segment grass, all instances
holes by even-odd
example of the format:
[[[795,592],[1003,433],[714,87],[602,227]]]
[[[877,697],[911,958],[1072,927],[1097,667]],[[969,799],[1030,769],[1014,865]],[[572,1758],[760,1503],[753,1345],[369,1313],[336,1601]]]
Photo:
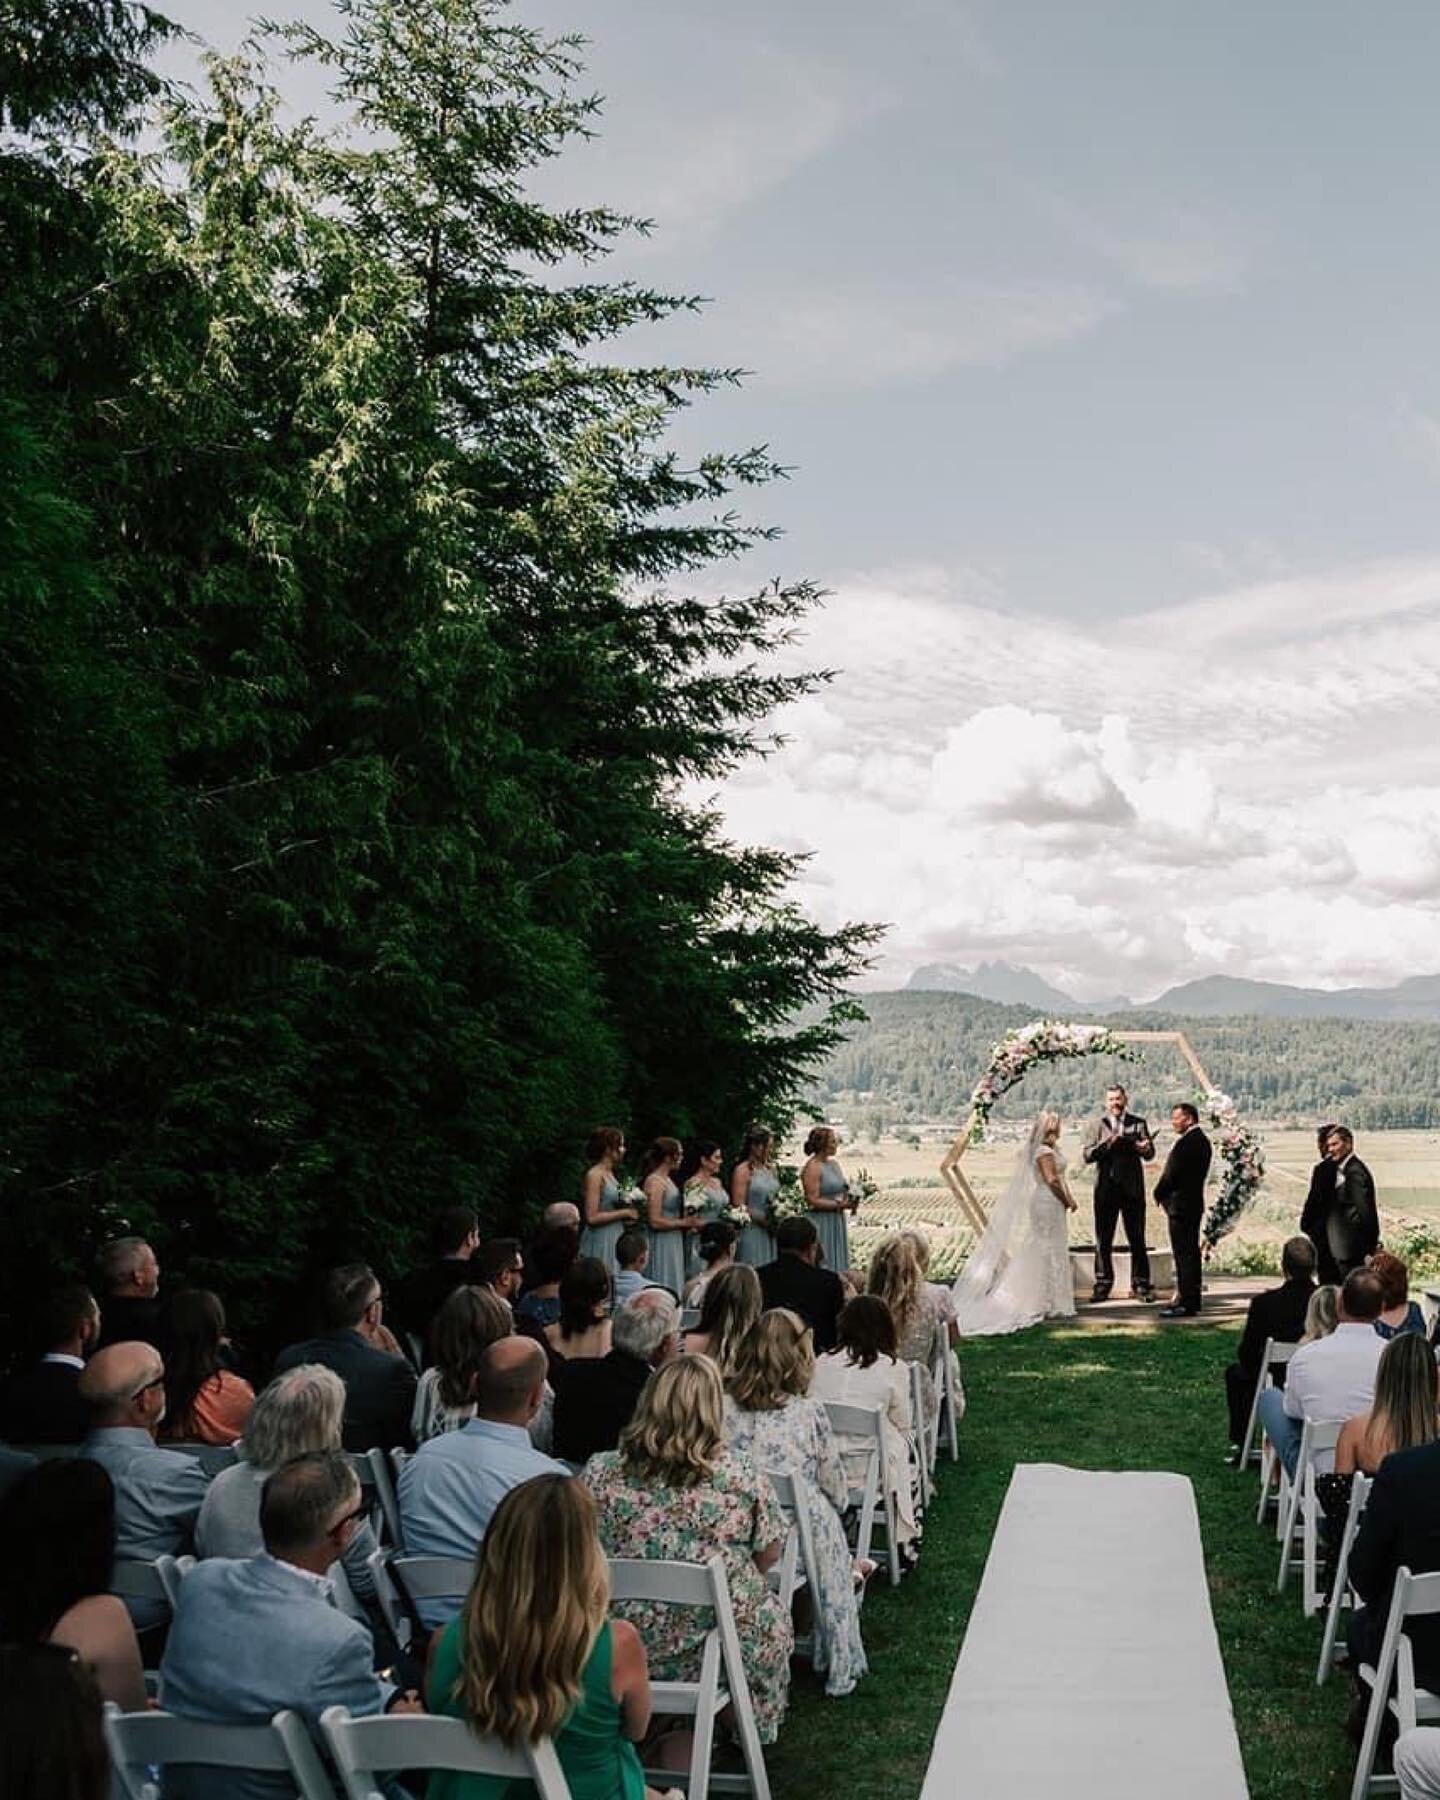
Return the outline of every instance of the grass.
[[[1322,1690],[1313,1685],[1321,1622],[1302,1618],[1296,1579],[1282,1599],[1274,1590],[1278,1551],[1273,1534],[1254,1524],[1256,1481],[1224,1466],[1225,1414],[1221,1369],[1231,1354],[1237,1331],[1230,1327],[1056,1327],[966,1344],[962,1365],[969,1399],[959,1465],[939,1462],[939,1495],[929,1511],[922,1567],[897,1590],[873,1583],[863,1617],[872,1672],[849,1700],[828,1702],[808,1671],[797,1672],[789,1717],[769,1761],[776,1800],[814,1800],[857,1793],[869,1800],[914,1800],[921,1790],[930,1747],[1012,1469],[1017,1461],[1053,1461],[1081,1468],[1174,1470],[1190,1477],[1197,1498],[1214,1614],[1253,1800],[1336,1800],[1347,1792],[1354,1756],[1341,1728],[1348,1695],[1343,1671]],[[1084,1521],[1076,1520],[1076,1554],[1085,1554]]]

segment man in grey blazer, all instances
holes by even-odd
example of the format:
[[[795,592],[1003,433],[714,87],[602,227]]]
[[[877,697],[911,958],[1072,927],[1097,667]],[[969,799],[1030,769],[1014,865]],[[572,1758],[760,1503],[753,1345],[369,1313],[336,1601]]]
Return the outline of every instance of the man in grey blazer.
[[[325,1708],[342,1704],[355,1716],[424,1709],[413,1691],[401,1693],[374,1673],[372,1641],[365,1626],[334,1608],[326,1572],[342,1553],[366,1511],[358,1481],[343,1452],[310,1452],[289,1461],[268,1478],[260,1502],[265,1552],[243,1560],[219,1558],[198,1563],[183,1582],[161,1669],[161,1705],[181,1717],[216,1723],[256,1723],[285,1708],[297,1711],[314,1731]],[[176,1766],[166,1773],[165,1800],[293,1800],[293,1784],[281,1773]]]

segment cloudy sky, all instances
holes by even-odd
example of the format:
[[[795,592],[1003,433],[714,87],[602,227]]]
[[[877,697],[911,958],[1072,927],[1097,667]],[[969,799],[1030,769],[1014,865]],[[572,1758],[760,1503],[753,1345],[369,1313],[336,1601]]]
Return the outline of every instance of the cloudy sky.
[[[1000,956],[1034,966],[1080,993],[1149,996],[1169,982],[1216,971],[1332,987],[1440,969],[1440,65],[1440,11],[1424,0],[1208,0],[992,0],[785,0],[523,0],[526,18],[587,34],[593,83],[607,98],[601,138],[545,177],[555,197],[601,199],[654,218],[655,237],[622,255],[617,270],[713,299],[704,316],[651,333],[643,354],[745,365],[751,381],[684,423],[682,444],[765,442],[796,471],[763,505],[787,535],[747,574],[818,577],[833,593],[800,655],[842,674],[784,722],[790,747],[720,796],[736,832],[814,853],[799,894],[821,918],[888,921],[877,981],[892,985],[919,962]],[[172,0],[168,10],[214,43],[234,44],[243,9],[229,0]],[[327,0],[266,7],[324,20]]]

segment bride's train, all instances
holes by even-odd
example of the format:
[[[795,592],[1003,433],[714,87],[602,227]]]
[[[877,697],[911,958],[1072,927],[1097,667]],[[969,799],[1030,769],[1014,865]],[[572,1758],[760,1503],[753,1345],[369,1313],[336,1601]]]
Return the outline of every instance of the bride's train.
[[[953,1290],[958,1324],[962,1336],[1000,1335],[1016,1331],[1050,1318],[1075,1316],[1075,1308],[1068,1239],[1064,1160],[1056,1146],[1060,1125],[1058,1115],[1048,1111],[1038,1117],[1020,1153],[1009,1184],[992,1211],[990,1220]]]

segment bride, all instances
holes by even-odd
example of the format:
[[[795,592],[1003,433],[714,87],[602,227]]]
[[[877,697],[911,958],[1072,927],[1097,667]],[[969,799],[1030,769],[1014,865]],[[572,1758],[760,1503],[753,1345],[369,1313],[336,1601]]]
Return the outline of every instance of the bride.
[[[953,1290],[959,1330],[965,1336],[996,1335],[1013,1332],[1051,1317],[1074,1317],[1075,1309],[1068,1245],[1067,1214],[1078,1207],[1065,1182],[1065,1160],[1057,1148],[1061,1127],[1060,1114],[1047,1110],[1038,1116],[1020,1153],[1008,1186],[991,1213],[989,1223]]]

